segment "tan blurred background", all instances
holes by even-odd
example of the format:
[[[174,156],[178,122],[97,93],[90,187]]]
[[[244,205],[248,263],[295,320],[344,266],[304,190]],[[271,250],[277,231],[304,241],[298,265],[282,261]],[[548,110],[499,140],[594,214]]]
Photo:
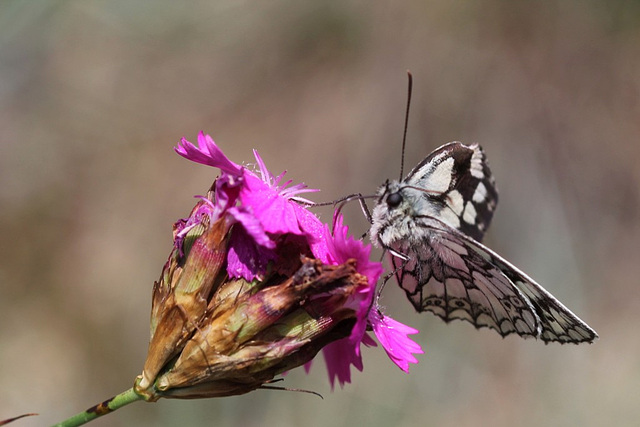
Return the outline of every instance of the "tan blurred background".
[[[486,242],[534,277],[597,330],[602,338],[593,345],[559,346],[479,331],[464,323],[446,325],[432,315],[416,315],[395,286],[388,286],[384,297],[387,313],[422,330],[416,339],[427,351],[406,376],[378,349],[364,350],[364,373],[354,372],[352,384],[330,393],[323,361],[318,361],[309,376],[294,370],[282,385],[318,391],[325,399],[292,392],[262,391],[224,399],[133,404],[97,422],[95,426],[505,426],[635,425],[640,419],[640,222],[640,1],[455,2],[411,1],[130,2],[126,1],[25,2],[3,0],[0,9],[0,419],[26,412],[40,412],[40,417],[20,421],[17,426],[39,426],[57,421],[130,387],[146,355],[151,288],[171,248],[171,223],[189,212],[196,195],[207,191],[216,171],[187,162],[171,150],[182,135],[194,141],[199,130],[209,132],[234,162],[252,161],[251,148],[257,148],[272,171],[324,190],[313,199],[324,202],[352,192],[370,193],[387,178],[398,176],[407,69],[412,69],[415,81],[406,159],[410,168],[436,147],[448,141],[480,142],[487,152],[501,192],[501,202]],[[358,235],[367,229],[356,205],[347,210],[349,222]]]

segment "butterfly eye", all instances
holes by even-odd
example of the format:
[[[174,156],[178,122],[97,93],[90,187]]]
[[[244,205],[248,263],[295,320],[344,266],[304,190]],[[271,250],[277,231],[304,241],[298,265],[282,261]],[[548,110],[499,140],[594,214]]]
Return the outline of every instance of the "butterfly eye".
[[[401,194],[398,192],[394,192],[396,193],[393,193],[388,196],[386,201],[388,206],[391,208],[395,208],[395,207],[399,206],[403,199]]]

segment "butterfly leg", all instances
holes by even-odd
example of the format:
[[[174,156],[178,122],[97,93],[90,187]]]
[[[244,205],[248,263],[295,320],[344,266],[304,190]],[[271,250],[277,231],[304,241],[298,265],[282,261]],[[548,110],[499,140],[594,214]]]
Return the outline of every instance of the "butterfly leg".
[[[368,207],[365,201],[366,198],[372,196],[364,196],[360,193],[355,193],[348,196],[346,196],[333,202],[334,206],[338,206],[334,209],[334,213],[332,223],[332,229],[335,229],[335,224],[345,204],[355,199],[359,201],[362,211],[367,220],[371,225],[372,221],[372,216]],[[366,236],[367,232],[360,238],[362,239]]]
[[[365,217],[371,225],[373,221],[372,216],[364,197],[361,196],[363,195],[357,194],[360,196],[359,201],[360,206]]]
[[[377,290],[375,299],[371,302],[373,306],[375,300],[376,307],[378,304],[378,302],[387,282],[394,276],[397,276],[398,272],[402,271],[410,260],[409,256],[396,251],[389,247],[384,247],[385,252],[389,252],[393,256],[399,257],[402,261],[399,266],[396,266],[395,262],[392,261],[394,268],[391,272],[389,272],[383,277],[382,282],[380,286]]]
[[[382,280],[382,284],[380,286],[376,291],[375,297],[372,300],[369,307],[369,312],[375,305],[375,307],[379,307],[379,300],[382,292],[386,284],[397,271],[397,269],[393,271],[388,273],[384,276]]]
[[[369,209],[367,203],[366,205],[365,199],[373,196],[365,196],[360,193],[354,193],[332,202],[333,206],[338,205],[336,212],[340,212],[345,204],[355,199],[359,201],[360,206],[365,217],[369,223],[372,223],[372,216]]]

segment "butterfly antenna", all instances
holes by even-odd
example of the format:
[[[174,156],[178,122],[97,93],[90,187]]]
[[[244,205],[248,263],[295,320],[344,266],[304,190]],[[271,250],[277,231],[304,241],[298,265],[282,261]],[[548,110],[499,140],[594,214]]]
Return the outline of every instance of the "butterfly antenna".
[[[403,137],[402,146],[400,175],[399,180],[401,181],[403,177],[404,165],[404,158],[406,142],[406,138],[408,126],[409,113],[411,100],[412,90],[412,76],[411,72],[407,69],[408,79],[408,93],[406,109],[405,118]]]

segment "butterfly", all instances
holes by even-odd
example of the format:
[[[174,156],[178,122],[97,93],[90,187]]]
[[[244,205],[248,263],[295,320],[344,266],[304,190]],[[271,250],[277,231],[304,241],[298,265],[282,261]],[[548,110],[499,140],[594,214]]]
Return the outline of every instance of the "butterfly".
[[[378,190],[376,204],[372,212],[370,234],[371,242],[389,252],[397,280],[416,310],[431,312],[447,322],[456,319],[468,321],[477,328],[486,327],[496,330],[503,337],[513,333],[525,337],[535,337],[547,342],[573,343],[592,342],[598,337],[596,332],[535,281],[508,261],[480,242],[492,219],[498,199],[495,181],[488,166],[484,152],[478,144],[468,146],[458,142],[451,142],[433,151],[402,180],[387,181]]]

